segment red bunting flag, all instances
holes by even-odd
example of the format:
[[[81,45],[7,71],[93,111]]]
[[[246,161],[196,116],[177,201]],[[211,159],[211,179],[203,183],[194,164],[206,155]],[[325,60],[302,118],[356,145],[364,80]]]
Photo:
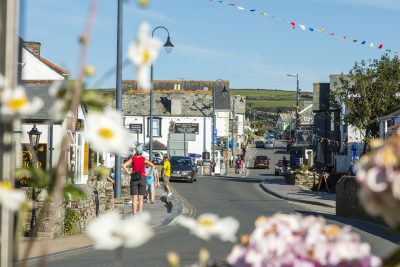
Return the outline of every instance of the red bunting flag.
[[[235,4],[227,4],[230,6],[235,6]]]
[[[383,44],[379,44],[378,49],[382,49],[383,48]]]
[[[290,22],[292,29],[295,29],[296,25],[295,22]]]

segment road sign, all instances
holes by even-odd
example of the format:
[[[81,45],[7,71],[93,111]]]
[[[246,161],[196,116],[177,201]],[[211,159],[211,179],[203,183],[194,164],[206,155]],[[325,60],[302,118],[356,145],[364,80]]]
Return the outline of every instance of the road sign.
[[[213,145],[217,144],[217,138],[218,140],[217,132],[216,128],[212,136],[212,143]]]

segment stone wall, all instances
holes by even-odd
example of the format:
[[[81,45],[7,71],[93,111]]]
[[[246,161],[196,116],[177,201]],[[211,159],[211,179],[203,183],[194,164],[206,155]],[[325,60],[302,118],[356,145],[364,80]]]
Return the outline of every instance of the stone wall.
[[[284,175],[285,181],[287,184],[294,185],[299,185],[312,189],[316,187],[314,186],[319,184],[320,178],[317,176],[313,177],[315,176],[310,172],[308,173],[298,173],[300,174],[292,173],[288,173]]]
[[[36,189],[37,193],[37,200],[35,204],[36,215],[38,227],[38,237],[45,238],[54,238],[64,235],[64,228],[65,210],[67,206],[72,208],[79,212],[80,217],[78,233],[79,232],[84,229],[90,221],[94,219],[98,215],[114,208],[114,192],[112,184],[106,181],[92,181],[88,181],[88,184],[75,185],[84,192],[87,198],[82,199],[73,199],[59,203],[51,202],[49,203],[57,213],[52,215],[49,211],[44,211],[43,207],[44,207],[47,196],[47,191],[44,189]],[[30,225],[32,213],[30,209],[23,221],[25,235],[29,235],[30,231]],[[28,199],[32,199],[32,188],[22,188],[26,193]],[[56,223],[53,229],[49,229],[49,219],[55,216]],[[123,202],[119,201],[116,209],[122,212],[123,210]]]
[[[379,218],[373,217],[367,214],[362,207],[359,201],[358,196],[358,191],[360,186],[355,177],[353,176],[343,176],[336,185],[336,214],[340,216],[371,221],[382,223],[382,222]]]

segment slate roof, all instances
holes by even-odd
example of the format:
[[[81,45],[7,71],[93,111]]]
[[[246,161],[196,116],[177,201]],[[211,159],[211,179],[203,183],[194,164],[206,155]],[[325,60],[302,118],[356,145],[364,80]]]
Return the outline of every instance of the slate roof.
[[[28,83],[24,83],[24,86],[29,97],[32,98],[33,96],[37,96],[43,100],[44,104],[43,108],[37,113],[33,115],[29,115],[22,117],[22,120],[29,121],[44,121],[52,119],[50,111],[51,107],[52,106],[54,101],[52,96],[49,93],[49,87],[51,86],[51,82],[54,82],[52,81],[40,81],[40,83],[34,83],[30,82]]]
[[[180,91],[183,93],[193,93],[196,91],[203,91],[208,89],[211,93],[214,88],[216,93],[215,97],[216,99],[216,110],[230,110],[230,92],[224,93],[222,92],[224,85],[228,91],[229,91],[229,81],[225,80],[221,82],[210,81],[204,80],[205,81],[183,80],[154,80],[154,91],[173,91],[177,92]],[[124,80],[122,86],[123,92],[130,91],[141,91],[137,84],[136,80]]]

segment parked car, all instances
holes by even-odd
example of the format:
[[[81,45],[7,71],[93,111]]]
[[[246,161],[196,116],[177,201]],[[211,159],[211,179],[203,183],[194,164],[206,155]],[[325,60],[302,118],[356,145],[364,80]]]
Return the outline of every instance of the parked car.
[[[256,156],[254,163],[254,168],[265,168],[269,169],[269,158],[266,156]]]
[[[284,169],[283,160],[278,160],[277,164],[275,166],[275,175],[282,175],[284,173]],[[285,167],[288,169],[285,171],[290,171],[290,167],[289,166]]]
[[[265,144],[265,148],[269,148],[273,149],[274,147],[274,143],[271,141],[266,141]]]
[[[171,168],[171,174],[170,179],[173,180],[183,180],[191,183],[198,180],[197,170],[197,166],[193,164],[193,160],[189,157],[181,156],[173,156],[170,158]]]
[[[153,152],[153,160],[156,165],[161,165],[163,162],[163,154],[160,152]]]
[[[263,141],[256,141],[255,143],[255,147],[258,148],[264,148],[264,146],[265,146]]]

